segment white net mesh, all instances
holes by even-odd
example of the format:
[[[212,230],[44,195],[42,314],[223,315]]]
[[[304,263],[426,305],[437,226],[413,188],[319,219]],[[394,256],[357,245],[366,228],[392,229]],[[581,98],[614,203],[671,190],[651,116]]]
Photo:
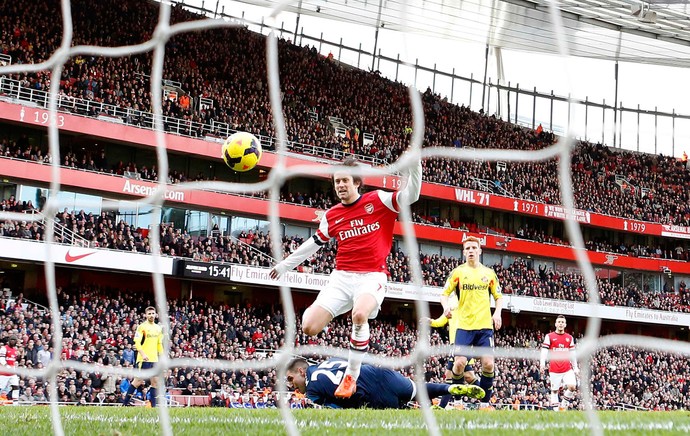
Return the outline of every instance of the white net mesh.
[[[159,171],[159,190],[140,202],[154,205],[151,245],[155,256],[160,256],[159,231],[160,211],[167,187],[168,162],[161,106],[165,45],[174,35],[220,27],[238,27],[237,23],[209,19],[170,25],[171,6],[161,2],[158,24],[151,39],[141,44],[124,47],[73,46],[73,32],[70,0],[62,0],[63,33],[61,46],[47,61],[39,64],[0,66],[0,74],[51,70],[49,109],[52,120],[56,119],[61,74],[66,61],[80,55],[93,55],[107,57],[124,57],[137,53],[152,52],[151,91],[157,146],[157,164]],[[267,65],[272,112],[277,139],[276,162],[266,181],[253,184],[210,182],[188,183],[176,186],[177,190],[209,189],[231,193],[269,192],[271,233],[274,259],[281,259],[278,199],[280,187],[289,179],[301,176],[330,175],[334,168],[325,166],[316,169],[313,165],[287,167],[285,159],[286,130],[281,103],[278,56],[278,38],[272,33],[267,39]],[[525,162],[558,159],[560,184],[564,208],[574,210],[570,158],[573,142],[568,134],[555,145],[538,151],[511,151],[486,149],[422,148],[425,121],[420,93],[411,86],[409,95],[413,118],[413,134],[407,153],[384,171],[397,172],[408,168],[418,160],[439,157],[468,161],[475,160]],[[284,391],[285,367],[291,356],[313,354],[347,357],[347,350],[330,347],[295,346],[296,320],[290,288],[281,285],[280,293],[286,321],[285,344],[272,359],[260,361],[233,361],[189,359],[169,359],[168,345],[156,369],[142,371],[108,368],[98,370],[124,376],[159,377],[159,413],[163,434],[173,434],[168,408],[163,400],[166,396],[163,375],[170,367],[194,367],[229,370],[278,368],[278,389]],[[676,342],[630,336],[611,336],[600,338],[600,321],[598,314],[599,293],[593,269],[587,258],[579,225],[571,218],[565,224],[576,253],[578,266],[585,276],[591,309],[585,337],[580,343],[578,354],[583,380],[590,380],[590,363],[597,349],[627,343],[669,352],[690,353],[690,346]],[[95,365],[71,361],[61,361],[62,343],[62,329],[55,282],[55,267],[50,254],[53,246],[51,242],[46,244],[45,272],[52,320],[54,353],[50,364],[42,370],[17,369],[20,376],[38,376],[49,379],[52,423],[55,435],[63,436],[64,430],[56,393],[56,380],[59,370],[66,367],[93,372]],[[424,417],[430,434],[439,435],[440,431],[424,389],[424,360],[431,355],[448,355],[452,347],[431,347],[429,341],[429,325],[422,324],[416,347],[408,357],[394,359],[369,356],[366,362],[394,368],[413,366]],[[51,191],[44,212],[46,216],[54,216],[61,206],[57,193],[61,190],[58,128],[55,122],[48,123],[50,153],[53,157]],[[409,254],[414,285],[421,290],[422,278],[416,241],[409,206],[401,211],[405,249]],[[164,330],[170,331],[166,292],[162,275],[159,269],[153,276],[156,305]],[[551,23],[558,38],[563,59],[563,74],[567,75],[568,48],[562,27],[557,2],[551,2]],[[602,427],[594,410],[590,383],[581,384],[583,398],[592,434],[602,434]],[[537,350],[495,349],[496,357],[539,359]],[[289,407],[281,400],[281,412],[288,434],[295,435],[300,432]],[[416,314],[420,317],[429,317],[429,305],[421,298],[416,301]],[[292,2],[286,1],[268,15],[265,22],[271,27],[281,10]],[[384,175],[383,168],[360,169],[362,176]],[[1,212],[0,219],[26,220],[26,215]],[[54,220],[47,223],[46,241],[53,241]]]

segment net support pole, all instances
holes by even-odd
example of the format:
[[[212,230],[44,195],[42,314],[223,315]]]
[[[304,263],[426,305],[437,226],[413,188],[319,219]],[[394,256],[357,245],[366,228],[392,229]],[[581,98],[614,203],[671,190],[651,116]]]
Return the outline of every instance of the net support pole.
[[[614,114],[614,127],[613,132],[614,130],[613,141],[613,148],[616,148],[617,143],[616,142],[616,136],[615,132],[617,131],[618,127],[618,109],[617,111],[618,103],[618,98],[619,76],[619,65],[617,60],[614,67],[614,80],[615,84],[614,97],[614,106],[613,104],[614,111],[613,116]]]
[[[485,58],[484,75],[483,79],[482,98],[482,105],[481,107],[485,114],[486,112],[485,106],[485,102],[487,83],[488,68],[489,50],[490,46],[487,42],[485,50]]]
[[[383,3],[383,0],[379,0],[379,5],[377,15],[376,24],[376,28],[374,38],[374,49],[372,52],[372,61],[371,72],[376,71],[376,52],[378,43],[379,29],[384,27],[385,23],[381,23],[381,15]],[[396,79],[397,81],[397,76]]]
[[[295,41],[295,44],[297,44],[297,38],[302,9],[302,0],[299,0],[297,11],[295,28],[293,40]]]

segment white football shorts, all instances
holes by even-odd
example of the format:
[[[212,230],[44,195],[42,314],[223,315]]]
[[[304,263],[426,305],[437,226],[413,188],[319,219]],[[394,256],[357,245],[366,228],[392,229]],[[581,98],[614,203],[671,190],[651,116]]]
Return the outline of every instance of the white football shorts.
[[[577,384],[576,377],[574,371],[571,369],[566,372],[562,373],[556,373],[550,372],[549,374],[551,385],[551,390],[556,391],[563,387]]]
[[[369,319],[375,319],[378,313],[386,292],[387,274],[380,272],[359,273],[334,270],[329,277],[329,282],[325,289],[321,290],[314,304],[316,304],[327,310],[334,318],[351,310],[355,301],[363,294],[370,294],[375,297],[378,303],[378,307],[370,314]]]

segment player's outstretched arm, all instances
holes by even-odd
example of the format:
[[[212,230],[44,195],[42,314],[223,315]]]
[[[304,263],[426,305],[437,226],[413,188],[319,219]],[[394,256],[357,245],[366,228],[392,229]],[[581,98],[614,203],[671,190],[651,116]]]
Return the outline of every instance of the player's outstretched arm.
[[[321,248],[313,238],[309,238],[296,250],[289,256],[274,267],[269,274],[270,278],[274,280],[278,279],[282,274],[295,268],[295,267],[314,254]]]
[[[422,185],[422,172],[421,157],[409,170],[409,174],[407,182],[405,186],[398,194],[398,203],[402,205],[409,205],[415,202],[419,199]]]
[[[157,345],[157,352],[158,356],[160,356],[164,354],[163,340],[164,336],[162,333],[158,338]]]
[[[427,324],[431,326],[429,327],[438,328],[443,327],[448,324],[448,318],[443,315],[435,319],[432,319],[428,317],[421,317],[419,320],[420,325],[423,324]]]

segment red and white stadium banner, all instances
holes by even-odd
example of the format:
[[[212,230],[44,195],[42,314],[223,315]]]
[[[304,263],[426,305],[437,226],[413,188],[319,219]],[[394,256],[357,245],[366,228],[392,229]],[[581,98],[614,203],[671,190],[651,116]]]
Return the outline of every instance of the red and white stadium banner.
[[[576,209],[570,212],[561,206],[547,204],[525,200],[512,198],[464,188],[459,188],[425,183],[422,189],[422,195],[435,197],[465,204],[470,204],[508,212],[517,213],[541,218],[565,220],[567,216],[573,217],[577,222],[597,227],[606,228],[621,231],[656,236],[690,239],[690,227],[663,225],[662,224],[622,218]]]
[[[563,220],[567,216],[573,216],[578,222],[592,226],[655,236],[690,239],[690,227],[677,226],[620,218],[581,210],[567,211],[564,207],[502,196],[485,192],[430,183],[424,183],[422,189],[423,196],[441,199],[543,218]],[[69,114],[59,113],[56,119],[57,125],[63,130],[91,135],[95,137],[127,142],[141,146],[156,147],[155,133],[151,130],[93,119]],[[169,150],[216,159],[219,159],[221,144],[216,141],[191,138],[166,133],[166,145]],[[49,112],[43,109],[4,102],[0,102],[0,119],[12,122],[18,122],[46,128],[49,120]],[[365,183],[369,186],[386,189],[398,189],[401,184],[400,178],[392,174],[378,177],[367,177]],[[302,165],[324,165],[310,160],[287,157],[286,162],[287,166]],[[262,157],[261,166],[270,167],[275,163],[276,155],[266,151]]]
[[[578,210],[568,211],[562,207],[501,196],[485,192],[424,182],[421,195],[452,201],[543,218],[564,220],[566,216],[571,216],[581,223],[628,232],[658,236],[690,239],[690,228],[686,227],[630,220]],[[182,191],[170,185],[164,197],[169,201],[185,204],[191,207],[199,206],[234,211],[265,217],[268,213],[268,203],[262,200],[229,194],[205,191]],[[62,184],[70,188],[98,187],[98,190],[121,196],[146,197],[159,188],[155,183],[63,168],[60,172]],[[59,127],[66,130],[153,147],[156,143],[154,133],[149,130],[60,113],[56,120]],[[690,274],[690,263],[652,258],[638,258],[608,253],[589,252],[589,257],[594,264],[659,272],[667,268],[674,273]],[[2,160],[2,176],[30,181],[49,183],[51,178],[49,166],[26,161]],[[166,134],[167,147],[172,150],[214,158],[220,155],[220,143]],[[48,112],[42,109],[0,102],[0,119],[44,126],[48,124]],[[524,240],[486,235],[485,248],[535,256],[543,255],[545,244]],[[415,225],[417,238],[433,241],[460,242],[467,236],[459,230],[420,225]],[[320,211],[297,205],[280,204],[280,214],[283,219],[318,223]],[[402,181],[398,176],[367,177],[366,184],[387,189],[398,189]],[[550,257],[568,261],[575,261],[573,250],[567,246],[548,244]],[[288,158],[288,165],[323,165],[302,159]],[[270,167],[276,158],[272,153],[265,153],[261,163]],[[396,224],[396,235],[402,235],[402,228]]]
[[[54,263],[61,266],[72,266],[82,268],[95,268],[132,273],[153,273],[157,262],[160,272],[170,276],[173,272],[173,257],[157,257],[147,254],[63,245],[53,244],[50,248],[50,256]],[[0,250],[4,259],[14,259],[22,261],[45,262],[48,258],[48,244],[42,242],[22,239],[0,238]]]
[[[594,226],[648,235],[690,239],[690,227],[674,226],[621,218],[580,210],[568,211],[561,206],[547,204],[502,196],[485,192],[430,183],[423,183],[422,195],[452,201],[538,217],[563,220],[568,216],[574,217],[578,222]],[[60,113],[56,119],[57,124],[62,130],[92,135],[98,137],[152,147],[156,146],[155,133],[150,130],[68,114]],[[216,159],[220,154],[220,144],[216,141],[203,140],[166,134],[167,149]],[[49,113],[44,109],[0,102],[0,119],[46,127],[49,120]],[[368,177],[365,182],[368,185],[386,189],[398,189],[401,184],[400,178],[392,175],[377,177]],[[318,163],[296,158],[287,158],[287,166],[300,165],[323,165]],[[275,161],[275,154],[267,152],[263,155],[261,166],[271,167]]]
[[[219,210],[237,211],[246,214],[262,217],[267,217],[269,204],[266,200],[224,193],[197,190],[191,191],[182,191],[174,185],[169,185],[165,197],[169,201],[186,205],[191,208],[213,208]],[[98,193],[108,192],[115,197],[146,197],[159,188],[155,183],[72,169],[62,168],[60,174],[62,186],[72,189],[84,189],[84,187],[98,187]],[[484,235],[484,248],[492,250],[502,250],[515,254],[543,256],[548,246],[548,257],[568,261],[575,261],[574,251],[570,246],[543,243],[495,235]],[[643,270],[657,272],[669,269],[676,274],[690,274],[690,262],[652,258],[642,258],[601,252],[588,252],[591,262],[597,265]],[[2,174],[7,177],[35,182],[50,183],[50,166],[27,161],[2,159]],[[468,233],[455,229],[424,225],[415,225],[416,238],[423,240],[460,244],[466,237]],[[307,223],[318,222],[323,211],[299,205],[280,203],[279,212],[282,219]],[[395,227],[395,234],[399,236],[403,235],[402,226],[398,221]],[[485,198],[489,198],[489,194],[481,193]]]
[[[64,131],[85,134],[98,138],[148,147],[156,147],[157,141],[153,130],[64,113],[58,113],[56,119],[57,126]],[[206,140],[171,134],[165,134],[167,149],[189,155],[196,155],[207,158],[220,159],[222,142],[213,137]],[[47,128],[49,121],[49,111],[41,108],[27,106],[0,101],[0,120]],[[316,162],[288,157],[286,161],[286,166],[303,165],[323,165]],[[270,167],[274,165],[277,156],[273,153],[265,152],[262,157],[261,166]]]

